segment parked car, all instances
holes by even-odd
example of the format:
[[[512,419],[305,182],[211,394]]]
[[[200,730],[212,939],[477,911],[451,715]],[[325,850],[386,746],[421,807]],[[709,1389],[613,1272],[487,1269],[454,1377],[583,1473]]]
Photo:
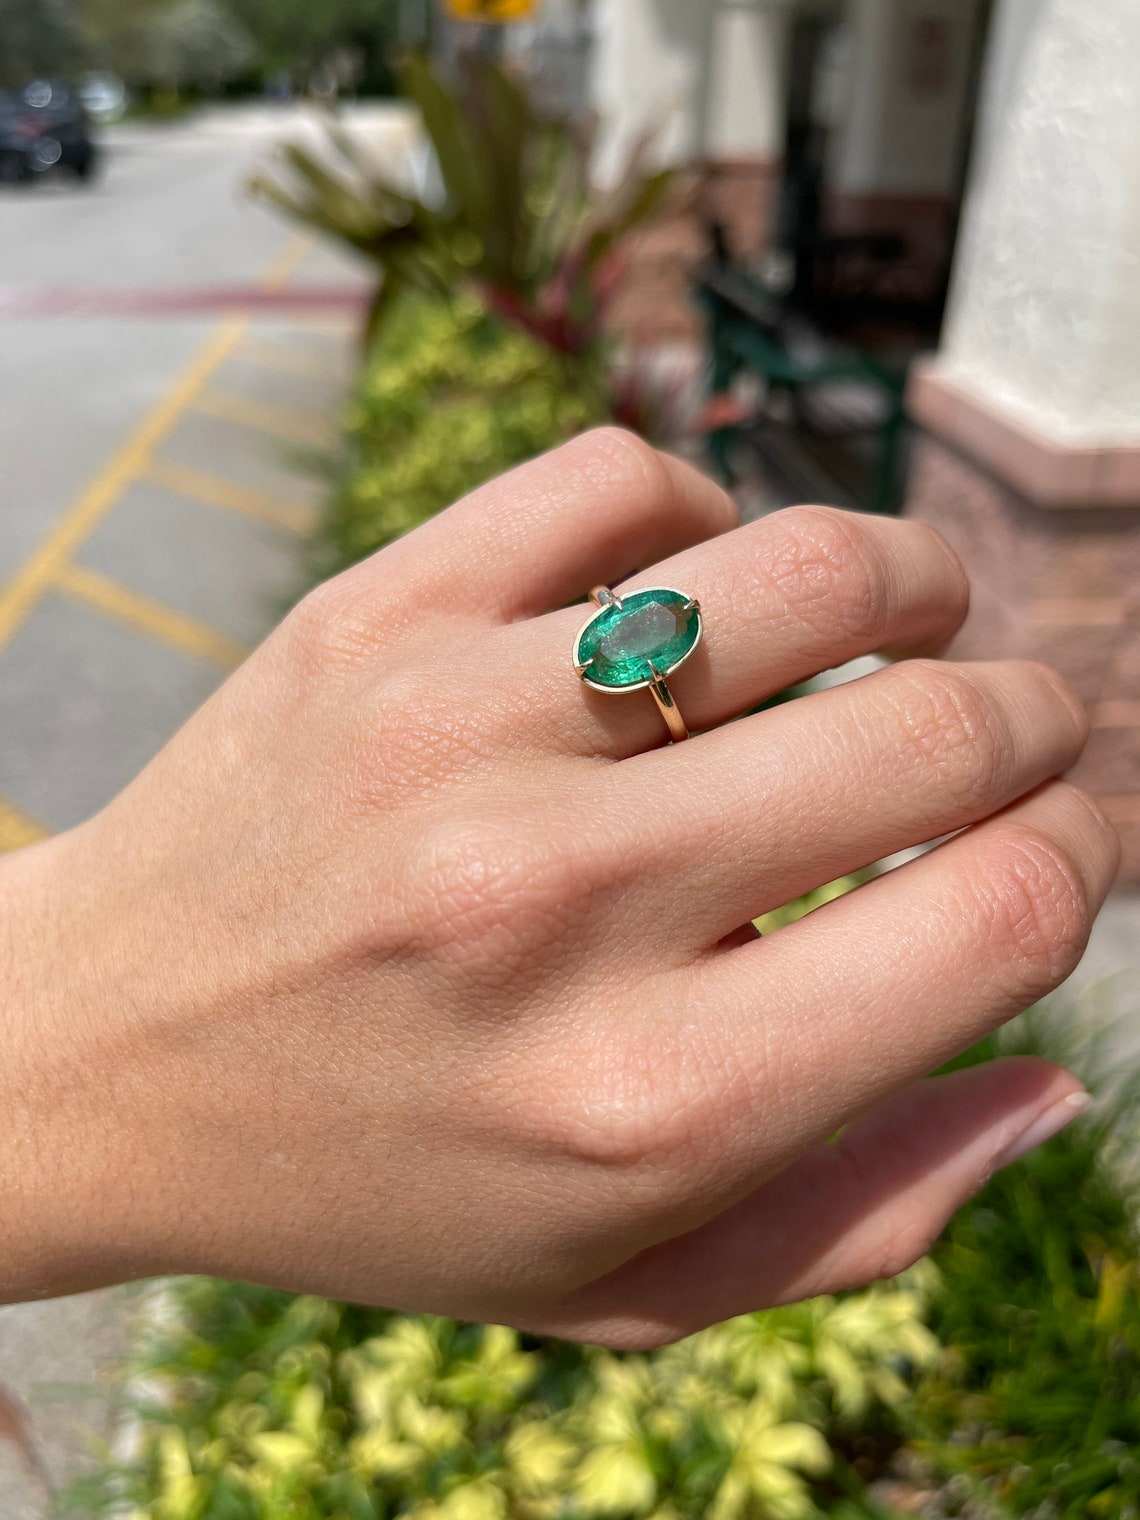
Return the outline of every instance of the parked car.
[[[21,90],[0,92],[0,180],[25,182],[56,167],[69,171],[85,182],[93,176],[98,162],[98,151],[92,137],[86,111],[77,93],[68,85],[59,81],[35,80]]]

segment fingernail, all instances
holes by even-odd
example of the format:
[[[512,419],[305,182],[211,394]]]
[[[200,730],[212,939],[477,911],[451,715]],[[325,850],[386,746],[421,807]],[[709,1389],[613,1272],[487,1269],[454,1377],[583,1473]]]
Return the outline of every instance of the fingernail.
[[[1070,1094],[1035,1117],[1025,1129],[1008,1143],[991,1162],[992,1170],[996,1171],[1016,1161],[1057,1134],[1089,1107],[1091,1096],[1083,1090]]]

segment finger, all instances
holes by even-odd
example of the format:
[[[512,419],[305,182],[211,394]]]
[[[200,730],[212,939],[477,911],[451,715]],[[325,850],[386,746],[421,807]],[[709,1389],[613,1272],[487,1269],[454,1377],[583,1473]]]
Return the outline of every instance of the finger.
[[[1021,660],[978,665],[914,660],[724,727],[691,743],[653,751],[603,773],[605,808],[617,820],[645,821],[636,845],[648,863],[644,878],[654,928],[682,948],[708,946],[739,924],[820,884],[900,850],[973,824],[1073,765],[1087,740],[1088,720],[1078,699],[1050,668]],[[687,890],[677,893],[678,869]]]
[[[1056,782],[925,855],[750,946],[712,955],[665,980],[638,1030],[625,1026],[633,1050],[652,1049],[655,1072],[675,1074],[664,1092],[695,1197],[751,1190],[762,1170],[780,1165],[890,1091],[937,1066],[1056,987],[1075,967],[1119,863],[1118,837],[1086,795],[1065,783]],[[760,1117],[748,1095],[779,1094]],[[656,1138],[667,1149],[670,1130]]]
[[[664,556],[732,528],[739,518],[732,500],[718,485],[684,462],[657,451],[631,433],[605,427],[586,434],[489,482],[384,551],[384,584],[398,583],[412,597],[509,620],[550,610],[584,598],[594,584],[615,581]],[[365,575],[377,572],[380,561],[360,567]]]
[[[927,1252],[954,1212],[998,1171],[1055,1134],[1087,1108],[1089,1098],[1073,1075],[1045,1061],[1024,1058],[999,1061],[912,1084],[882,1100],[831,1143],[818,1144],[735,1206],[699,1229],[649,1249],[580,1295],[567,1309],[569,1324],[558,1333],[610,1345],[643,1346],[679,1338],[712,1323],[764,1307],[858,1286],[902,1272]]]
[[[636,576],[630,586],[670,585],[699,599],[705,634],[691,658],[670,677],[670,685],[690,728],[699,729],[735,716],[785,687],[829,667],[888,645],[917,652],[941,647],[959,627],[968,605],[968,585],[960,564],[941,538],[925,524],[805,507],[780,512],[676,556]],[[579,608],[564,610],[513,631],[512,680],[528,692],[531,730],[546,743],[580,753],[625,756],[659,745],[665,731],[648,693],[598,694],[575,680],[571,667],[572,642],[584,616]]]

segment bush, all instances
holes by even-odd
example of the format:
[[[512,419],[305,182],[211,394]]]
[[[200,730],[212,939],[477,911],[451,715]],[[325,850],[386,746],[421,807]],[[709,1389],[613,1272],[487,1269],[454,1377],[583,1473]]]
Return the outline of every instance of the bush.
[[[734,1319],[651,1356],[624,1356],[426,1316],[388,1315],[216,1281],[189,1278],[172,1285],[174,1328],[154,1331],[138,1360],[153,1395],[144,1409],[139,1456],[128,1468],[108,1471],[73,1492],[73,1503],[152,1520],[369,1520],[406,1513],[422,1520],[505,1520],[509,1516],[707,1516],[715,1520],[803,1520],[862,1488],[844,1454],[844,1443],[859,1425],[895,1432],[911,1372],[932,1362],[938,1345],[920,1319],[930,1274],[916,1273],[909,1282]]]
[[[912,1418],[916,1445],[942,1477],[956,1477],[957,1489],[988,1496],[997,1515],[1033,1515],[1043,1520],[1101,1516],[1121,1520],[1140,1515],[1140,1274],[1137,1269],[1135,1151],[1140,1090],[1135,1075],[1119,1073],[1120,1028],[1106,1027],[1098,1038],[1065,1037],[1039,1015],[1026,1017],[1002,1040],[979,1046],[968,1059],[984,1059],[998,1049],[1044,1053],[1079,1071],[1099,1100],[1091,1116],[1001,1174],[952,1221],[935,1254],[943,1285],[932,1306],[931,1326],[949,1350],[921,1386]],[[1066,1022],[1079,1031],[1084,1021],[1070,1015]]]
[[[346,457],[319,535],[316,568],[319,575],[332,574],[396,538],[491,477],[554,446],[609,415],[607,380],[601,362],[587,356],[562,356],[518,328],[493,315],[472,295],[447,300],[405,295],[390,314],[364,368],[346,419]]]

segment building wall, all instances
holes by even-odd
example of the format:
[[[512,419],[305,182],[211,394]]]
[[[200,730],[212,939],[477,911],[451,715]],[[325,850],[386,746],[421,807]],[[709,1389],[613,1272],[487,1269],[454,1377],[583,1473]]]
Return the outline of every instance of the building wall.
[[[965,123],[962,117],[974,47],[979,8],[976,0],[851,0],[848,11],[849,51],[848,102],[841,130],[837,133],[829,177],[836,192],[848,196],[883,196],[950,197],[956,191]]]
[[[600,168],[603,181],[618,175],[632,145],[647,131],[655,133],[654,150],[661,161],[688,167],[697,183],[689,205],[631,243],[626,281],[612,313],[617,328],[637,341],[696,338],[698,323],[688,295],[691,269],[706,253],[704,222],[711,217],[726,226],[731,246],[743,257],[759,253],[766,241],[777,186],[782,148],[788,12],[781,5],[655,0],[597,0],[593,101],[603,124]]]
[[[630,144],[646,130],[654,131],[657,152],[664,162],[699,163],[709,159],[773,161],[782,151],[783,65],[787,15],[783,7],[726,5],[714,0],[596,0],[593,100],[604,125],[602,176],[615,173]]]
[[[1096,6],[1072,0],[1040,0],[1034,25],[1025,25],[1024,0],[1014,0],[1006,24],[1024,48],[1017,61],[997,55],[1001,72],[989,95],[987,148],[968,200],[943,359],[955,379],[1036,428],[1075,444],[1111,445],[1135,440],[1140,432],[1140,7],[1134,0],[1100,0]]]
[[[941,353],[912,375],[910,408],[920,428],[906,511],[937,524],[963,555],[976,589],[971,615],[953,652],[969,658],[1027,656],[1049,660],[1069,676],[1089,705],[1093,737],[1075,775],[1101,799],[1125,841],[1123,881],[1140,886],[1140,131],[1140,6],[1131,0],[1001,0],[982,98],[982,124],[955,271],[952,306]]]

